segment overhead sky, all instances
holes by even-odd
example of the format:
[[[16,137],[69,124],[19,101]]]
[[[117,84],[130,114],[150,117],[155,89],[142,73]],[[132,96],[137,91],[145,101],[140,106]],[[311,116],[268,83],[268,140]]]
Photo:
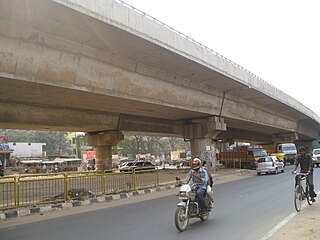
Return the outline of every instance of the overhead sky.
[[[208,47],[241,66],[268,82],[297,100],[320,116],[320,0],[314,0],[213,0],[123,0],[127,3],[170,26]]]

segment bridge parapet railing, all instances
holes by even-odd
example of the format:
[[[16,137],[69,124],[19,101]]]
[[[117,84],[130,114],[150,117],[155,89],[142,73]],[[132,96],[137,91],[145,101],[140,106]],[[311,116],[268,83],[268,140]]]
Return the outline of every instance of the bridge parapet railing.
[[[183,33],[166,24],[154,17],[144,12],[125,2],[121,0],[116,0],[124,6],[133,10],[133,11],[137,12],[147,18],[152,20],[156,23],[159,24],[175,33],[199,46],[204,49],[212,53],[218,57],[231,64],[241,70],[247,73],[272,88],[276,89],[276,87],[275,87],[266,81],[256,75],[245,68],[239,65],[231,60],[199,42]]]

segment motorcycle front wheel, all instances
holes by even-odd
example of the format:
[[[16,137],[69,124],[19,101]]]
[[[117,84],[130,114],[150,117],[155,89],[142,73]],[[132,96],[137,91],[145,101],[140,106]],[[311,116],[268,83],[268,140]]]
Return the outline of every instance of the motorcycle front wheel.
[[[205,214],[200,216],[201,221],[207,221],[209,217],[209,213],[208,212]]]
[[[175,214],[175,225],[177,229],[181,232],[185,230],[188,224],[189,220],[189,218],[186,212],[186,208],[182,206],[178,206],[176,209]]]

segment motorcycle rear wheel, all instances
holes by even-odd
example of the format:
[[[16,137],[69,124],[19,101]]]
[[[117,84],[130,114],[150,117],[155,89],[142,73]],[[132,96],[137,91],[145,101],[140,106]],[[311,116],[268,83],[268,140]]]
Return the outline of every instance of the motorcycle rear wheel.
[[[186,208],[182,206],[178,206],[176,209],[175,214],[175,225],[177,229],[181,232],[185,230],[188,224],[189,220],[189,216],[186,215]]]

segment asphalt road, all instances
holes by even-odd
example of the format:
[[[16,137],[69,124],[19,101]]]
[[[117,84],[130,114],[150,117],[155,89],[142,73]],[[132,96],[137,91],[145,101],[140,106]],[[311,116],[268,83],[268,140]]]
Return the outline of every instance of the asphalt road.
[[[41,240],[45,239],[56,240],[67,239],[73,240],[88,239],[103,240],[108,239],[112,240],[141,239],[163,240],[180,239],[199,239],[204,240],[208,239],[231,240],[259,240],[281,221],[294,211],[293,202],[293,195],[294,177],[291,173],[293,167],[288,165],[284,173],[276,175],[257,176],[214,186],[215,200],[215,208],[208,221],[202,222],[198,219],[193,219],[186,231],[181,233],[176,230],[173,217],[178,198],[172,195],[150,200],[108,208],[71,215],[59,217],[52,219],[9,227],[0,229],[0,240]],[[316,190],[318,190],[319,175],[320,169],[315,169],[315,178]]]

